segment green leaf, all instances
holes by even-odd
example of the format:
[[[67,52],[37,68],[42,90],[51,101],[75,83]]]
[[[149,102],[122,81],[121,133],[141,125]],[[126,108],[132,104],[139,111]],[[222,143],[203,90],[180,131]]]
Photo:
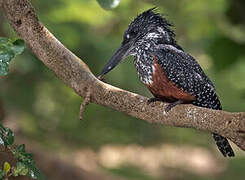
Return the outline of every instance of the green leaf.
[[[32,154],[26,152],[25,147],[25,145],[23,144],[21,145],[20,145],[14,149],[12,150],[13,154],[15,157],[16,159],[17,157],[18,161],[23,162],[29,164],[34,164],[34,162]]]
[[[5,129],[1,122],[0,123],[0,131],[1,133],[3,129]]]
[[[12,43],[6,38],[0,37],[0,75],[7,75],[9,70],[9,64],[12,59],[23,52],[25,46],[24,45],[24,41],[22,40],[17,40]]]
[[[8,162],[4,162],[4,168],[3,166],[4,175],[7,175],[11,168],[11,166]]]
[[[19,159],[20,158],[22,153],[23,153],[23,149],[22,151],[23,147],[23,146],[26,147],[23,145],[24,144],[20,145],[13,149],[12,152],[15,158]]]
[[[18,152],[22,153],[25,152],[25,144],[22,144],[17,147]]]
[[[13,45],[11,49],[14,51],[15,55],[15,56],[20,54],[24,51],[25,45],[23,40],[21,39],[17,39],[17,40],[13,42]]]
[[[4,171],[0,169],[0,180],[2,180],[4,175]]]
[[[0,121],[0,145],[4,145],[4,140],[2,139],[4,139],[3,135],[5,131],[5,129]]]
[[[0,44],[8,43],[8,38],[0,37]]]
[[[16,164],[16,166],[13,172],[13,176],[26,175],[32,178],[32,179],[45,180],[46,180],[46,179],[42,173],[35,167],[34,163],[31,163],[18,161]]]
[[[121,0],[97,0],[101,7],[107,10],[110,10],[117,7],[119,5],[120,1]]]
[[[12,129],[6,128],[4,129],[6,130],[3,135],[4,146],[12,145],[14,141],[14,133],[10,130]]]
[[[1,123],[0,125],[0,144],[5,146],[12,145],[14,141],[14,134],[11,130],[10,128],[5,128]]]
[[[12,145],[14,141],[14,134],[10,128],[5,128],[6,130],[6,138],[7,136],[6,140],[6,144],[8,145]]]
[[[31,166],[33,167],[30,167],[28,174],[28,176],[32,178],[32,179],[45,180],[46,180],[45,176],[39,171],[41,170],[38,170],[35,166]]]
[[[0,132],[0,145],[4,145],[4,142],[2,138],[2,134]]]
[[[28,174],[29,171],[28,166],[27,168],[25,164],[21,162],[17,162],[16,165],[16,166],[13,172],[13,176],[17,176],[22,175],[24,176]]]

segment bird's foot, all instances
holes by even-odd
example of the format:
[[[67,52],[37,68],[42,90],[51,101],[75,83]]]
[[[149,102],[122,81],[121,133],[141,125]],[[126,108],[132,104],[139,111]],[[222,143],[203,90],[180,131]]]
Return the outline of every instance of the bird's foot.
[[[183,104],[186,102],[183,100],[178,100],[174,102],[171,102],[169,103],[165,109],[165,112],[169,112],[172,108],[179,104]],[[153,102],[159,101],[163,102],[167,103],[165,102],[170,102],[166,99],[156,97],[150,98],[149,98],[147,102],[148,105]]]
[[[153,98],[149,98],[147,102],[148,105],[151,103],[158,101],[164,102],[165,101],[160,98],[154,97]]]
[[[182,100],[178,100],[172,103],[169,103],[165,109],[165,112],[168,112],[169,111],[174,107],[179,104],[182,104],[186,102]]]

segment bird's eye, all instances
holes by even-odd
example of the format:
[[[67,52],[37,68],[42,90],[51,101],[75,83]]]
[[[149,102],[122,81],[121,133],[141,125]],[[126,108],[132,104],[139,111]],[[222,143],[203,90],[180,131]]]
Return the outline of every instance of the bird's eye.
[[[136,32],[132,31],[128,31],[124,34],[124,38],[123,42],[124,44],[128,42],[136,37]]]

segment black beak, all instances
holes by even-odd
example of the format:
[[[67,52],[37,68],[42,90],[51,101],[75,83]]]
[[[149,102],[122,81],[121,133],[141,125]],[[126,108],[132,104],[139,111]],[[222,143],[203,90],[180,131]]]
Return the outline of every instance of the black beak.
[[[104,66],[104,68],[98,78],[101,79],[103,79],[103,76],[109,72],[119,64],[123,59],[127,58],[130,54],[131,47],[131,43],[129,42],[130,43],[122,44],[121,46],[116,52],[110,59],[108,63]]]

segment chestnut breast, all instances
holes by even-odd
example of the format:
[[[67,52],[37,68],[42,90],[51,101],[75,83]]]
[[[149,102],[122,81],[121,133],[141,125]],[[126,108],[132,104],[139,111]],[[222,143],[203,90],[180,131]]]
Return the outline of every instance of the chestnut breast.
[[[165,72],[164,72],[162,67],[158,64],[155,56],[153,57],[154,63],[154,69],[152,75],[152,83],[147,85],[146,85],[153,95],[160,98],[172,100],[183,100],[187,102],[191,102],[191,101],[195,100],[195,97],[192,95],[186,92],[185,92],[176,86],[173,82],[169,81],[168,77],[167,77]]]

